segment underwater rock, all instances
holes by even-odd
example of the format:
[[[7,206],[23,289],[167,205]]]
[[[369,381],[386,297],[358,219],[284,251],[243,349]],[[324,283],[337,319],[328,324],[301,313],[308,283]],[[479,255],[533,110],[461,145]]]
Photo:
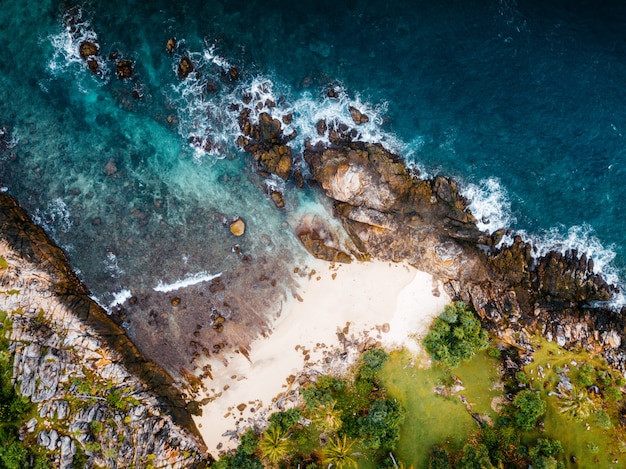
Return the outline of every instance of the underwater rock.
[[[111,176],[117,173],[118,170],[116,162],[113,158],[110,158],[103,170],[105,174]]]
[[[237,217],[237,218],[233,220],[230,224],[230,230],[233,235],[237,237],[242,236],[245,232],[246,228],[246,224],[245,223],[241,217]]]
[[[186,79],[190,73],[194,71],[194,66],[189,57],[185,56],[180,59],[177,69],[177,74],[180,79]]]

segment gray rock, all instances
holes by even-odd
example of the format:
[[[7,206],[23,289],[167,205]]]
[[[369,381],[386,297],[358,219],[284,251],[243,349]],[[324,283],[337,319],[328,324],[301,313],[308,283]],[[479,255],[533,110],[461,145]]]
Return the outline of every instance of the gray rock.
[[[61,439],[61,448],[60,469],[73,469],[73,458],[76,451],[75,443],[73,442],[71,438],[67,436],[63,436]]]
[[[46,430],[43,430],[39,433],[38,438],[38,444],[43,447],[47,449],[50,444],[50,439]]]
[[[54,451],[56,448],[58,443],[59,437],[59,436],[56,430],[51,430],[48,435],[50,440],[50,442],[48,448],[50,451]]]
[[[37,421],[38,422],[36,418],[32,418],[26,423],[25,428],[24,426],[26,432],[31,433],[34,431],[37,425]]]

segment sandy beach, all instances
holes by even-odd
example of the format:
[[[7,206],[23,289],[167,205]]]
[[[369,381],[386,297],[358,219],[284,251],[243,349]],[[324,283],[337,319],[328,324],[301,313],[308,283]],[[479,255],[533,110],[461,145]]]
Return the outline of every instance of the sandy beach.
[[[424,336],[433,318],[439,314],[450,300],[441,287],[427,274],[401,263],[375,262],[332,265],[322,261],[313,261],[305,270],[310,274],[302,279],[300,289],[283,305],[282,312],[275,320],[273,333],[252,343],[249,359],[238,353],[227,356],[228,366],[213,362],[213,378],[205,383],[212,401],[203,407],[203,415],[194,419],[210,451],[215,454],[236,446],[235,434],[254,425],[262,425],[268,412],[289,406],[289,393],[302,373],[336,373],[348,368],[354,361],[363,345],[381,345],[388,349],[406,347],[417,353],[420,349],[414,337]]]

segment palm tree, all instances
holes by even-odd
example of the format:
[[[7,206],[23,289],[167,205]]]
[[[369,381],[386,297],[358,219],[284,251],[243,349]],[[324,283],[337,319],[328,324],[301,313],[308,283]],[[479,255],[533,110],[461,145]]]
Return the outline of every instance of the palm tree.
[[[272,463],[277,463],[289,453],[290,447],[290,442],[287,434],[283,433],[280,429],[273,425],[271,425],[263,434],[258,446],[265,458]]]
[[[332,401],[318,405],[313,416],[312,420],[318,428],[323,431],[335,432],[338,431],[342,424],[341,415],[339,410],[335,409],[336,401],[332,400]]]
[[[583,419],[589,417],[596,409],[597,405],[584,390],[578,390],[575,388],[570,391],[565,391],[559,396],[560,400],[559,404],[559,412],[577,420]]]
[[[342,437],[337,436],[329,441],[326,447],[322,450],[324,463],[328,465],[328,468],[334,467],[338,469],[353,468],[357,468],[357,462],[351,450],[354,445],[354,441],[348,441],[346,435]]]

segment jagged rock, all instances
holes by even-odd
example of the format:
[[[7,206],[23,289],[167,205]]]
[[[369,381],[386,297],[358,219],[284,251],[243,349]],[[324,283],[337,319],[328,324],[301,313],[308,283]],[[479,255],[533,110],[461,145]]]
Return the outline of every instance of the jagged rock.
[[[277,175],[286,181],[290,176],[293,164],[292,149],[286,144],[292,137],[283,136],[281,120],[274,119],[266,112],[261,113],[256,124],[250,121],[250,109],[244,109],[239,115],[239,124],[244,137],[239,138],[237,143],[244,147],[245,151],[251,154],[258,165],[261,171]]]
[[[281,208],[281,209],[285,207],[285,202],[283,196],[283,195],[280,191],[271,190],[270,192],[270,196],[272,200],[272,201],[277,208]]]
[[[79,53],[82,59],[86,60],[90,57],[94,57],[99,55],[99,46],[97,43],[89,41],[82,41],[79,46]]]
[[[169,54],[173,53],[177,43],[175,38],[169,38],[166,44],[166,49]]]
[[[37,419],[33,417],[26,423],[24,428],[26,432],[31,433],[34,431],[37,425],[38,421]]]
[[[351,106],[350,105],[349,110],[350,114],[355,124],[359,125],[362,124],[369,122],[369,118],[368,116],[357,109]]]
[[[339,242],[330,229],[319,217],[315,217],[311,220],[303,221],[297,231],[297,236],[303,245],[314,257],[332,262],[348,263],[352,263],[352,257],[340,248]]]
[[[327,130],[326,120],[320,119],[317,123],[316,125],[317,133],[320,136],[324,136]]]
[[[504,235],[503,231],[489,235],[479,230],[465,200],[452,179],[441,177],[422,179],[415,173],[407,170],[403,161],[379,145],[351,141],[333,133],[339,129],[330,129],[332,147],[308,146],[303,153],[314,180],[334,203],[334,213],[358,250],[364,255],[384,260],[405,261],[443,281],[446,290],[451,296],[472,304],[486,325],[507,340],[526,346],[523,341],[532,331],[536,331],[564,346],[582,346],[589,351],[602,352],[609,362],[624,367],[626,359],[619,331],[625,330],[624,318],[610,311],[595,307],[596,302],[609,300],[615,289],[593,272],[593,262],[574,251],[565,253],[551,252],[539,259],[534,257],[532,246],[517,235],[510,245],[496,247]],[[333,233],[299,230],[299,237],[307,249],[320,258],[333,258],[333,252],[326,250]]]
[[[185,56],[180,59],[177,69],[177,74],[180,79],[184,79],[188,77],[190,73],[194,71],[194,66],[189,57]]]
[[[126,79],[132,77],[133,73],[133,66],[132,61],[128,60],[120,60],[116,62],[116,74],[119,79]]]
[[[77,279],[62,251],[52,243],[42,230],[33,224],[10,196],[0,193],[0,257],[10,260],[2,270],[1,290],[14,289],[19,285],[20,293],[8,299],[13,303],[9,310],[21,312],[13,315],[9,339],[14,353],[13,377],[20,391],[35,403],[45,429],[37,433],[37,418],[20,433],[31,444],[36,444],[55,452],[55,467],[71,467],[76,449],[88,442],[98,442],[101,449],[90,452],[88,466],[127,467],[154,454],[154,466],[178,468],[197,467],[209,458],[186,409],[186,403],[171,384],[171,378],[141,356],[119,327],[87,296],[87,291]],[[124,409],[109,402],[107,392],[118,392],[120,400],[133,399],[133,404]],[[122,441],[114,456],[104,456],[107,441]],[[103,425],[101,432],[92,432],[93,421],[101,422],[114,421],[114,425]],[[69,406],[68,400],[77,398],[88,404],[86,408]],[[178,453],[175,461],[169,458]]]
[[[60,468],[65,469],[65,468],[69,469],[73,468],[73,458],[76,451],[76,447],[74,443],[69,436],[65,436],[61,438],[61,451]]]

